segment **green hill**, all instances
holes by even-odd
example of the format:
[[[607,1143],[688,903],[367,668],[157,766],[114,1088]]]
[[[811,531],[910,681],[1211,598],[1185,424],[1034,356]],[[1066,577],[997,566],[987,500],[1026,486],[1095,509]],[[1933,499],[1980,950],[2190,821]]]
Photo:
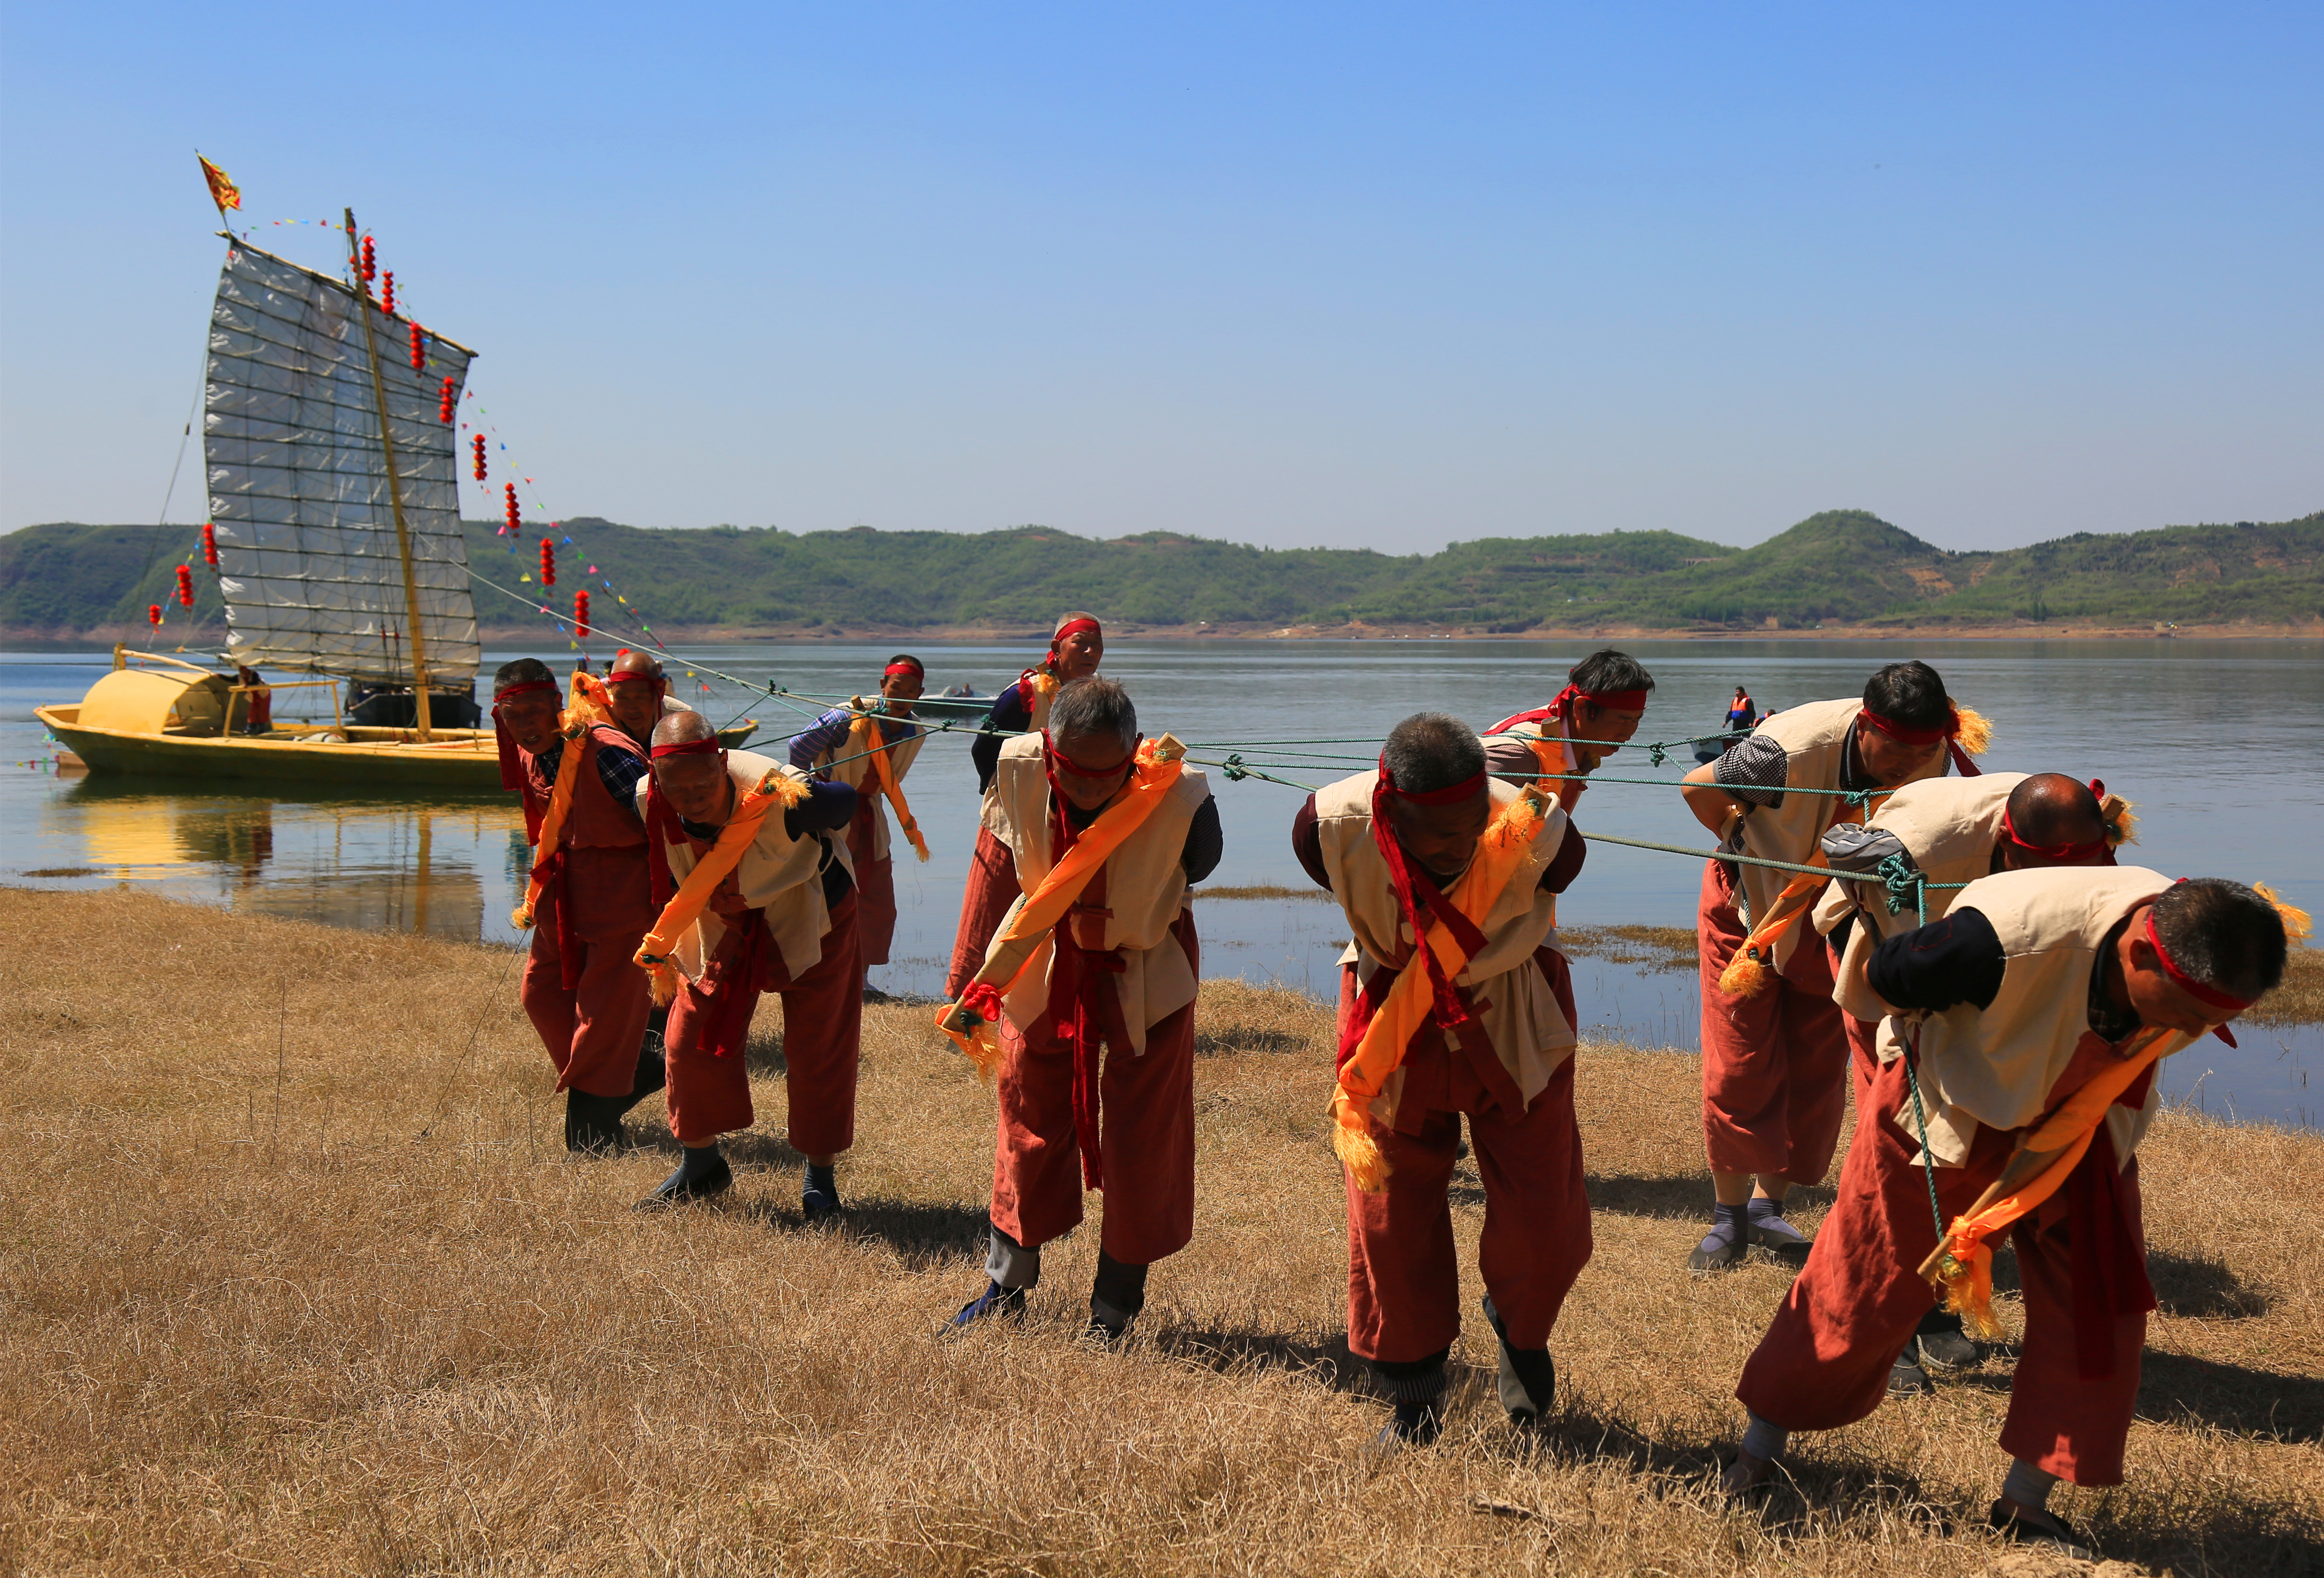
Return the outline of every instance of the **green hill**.
[[[1159,531],[1101,542],[1032,525],[982,534],[853,531],[800,533],[767,529],[643,530],[586,518],[561,523],[558,608],[583,584],[592,591],[599,623],[619,629],[617,593],[666,632],[715,629],[770,634],[851,629],[1039,628],[1062,607],[1086,607],[1117,624],[1268,629],[1297,624],[1431,624],[1482,633],[1583,625],[1700,632],[1834,625],[1967,630],[2018,624],[2311,624],[2324,619],[2324,512],[2285,522],[2172,527],[2118,535],[2080,534],[2005,551],[1948,552],[1860,510],[1821,512],[1746,550],[1661,531],[1461,541],[1425,557],[1329,549],[1268,549]],[[177,564],[191,558],[194,528],[53,523],[0,537],[0,627],[23,638],[143,624],[146,604],[167,599]],[[471,566],[509,593],[477,586],[477,614],[487,626],[522,625],[540,617],[530,604],[532,539],[517,552],[486,523],[468,524]],[[214,577],[197,569],[198,615],[214,622],[219,606]]]

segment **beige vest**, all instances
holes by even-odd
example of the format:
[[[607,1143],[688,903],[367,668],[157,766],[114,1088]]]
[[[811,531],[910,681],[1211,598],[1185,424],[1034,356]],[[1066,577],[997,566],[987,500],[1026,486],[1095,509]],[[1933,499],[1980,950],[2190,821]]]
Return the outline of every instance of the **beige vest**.
[[[818,964],[830,919],[820,876],[825,866],[835,861],[854,875],[844,836],[816,834],[795,839],[787,835],[780,808],[771,807],[736,869],[735,877],[746,904],[761,909],[789,974],[796,980]],[[725,935],[725,918],[707,909],[678,946],[678,959],[687,976],[696,978]],[[728,771],[739,795],[755,788],[771,770],[799,780],[797,770],[754,752],[737,750],[728,752]],[[691,842],[666,848],[672,875],[681,883],[696,863]],[[641,818],[646,812],[648,780],[641,779],[636,795]],[[659,843],[648,822],[650,837]]]
[[[2006,956],[2004,977],[1994,1001],[1983,1010],[1965,1002],[1941,1013],[1896,1016],[1883,1027],[1881,1058],[1892,1061],[1903,1038],[1918,1033],[1920,1082],[1930,1113],[1929,1149],[1941,1165],[1960,1165],[1981,1124],[2006,1130],[2021,1128],[2041,1116],[2089,1027],[2089,983],[2105,936],[2126,913],[2171,887],[2171,879],[2142,867],[2070,867],[1998,873],[1977,880],[1955,897],[1953,908],[1975,909],[1992,925]],[[2141,1110],[2109,1108],[2107,1121],[2117,1160],[2126,1164],[2161,1103],[2159,1073]],[[2166,1057],[2190,1044],[2191,1038],[2172,1031],[2162,1043]],[[1908,1102],[1894,1119],[1908,1136],[1914,1130]]]
[[[1552,803],[1531,847],[1480,927],[1488,944],[1453,980],[1471,991],[1477,1017],[1491,1038],[1498,1056],[1528,1105],[1572,1052],[1577,1036],[1532,955],[1554,941],[1554,896],[1540,889],[1541,875],[1554,858],[1569,826],[1563,810]],[[1325,786],[1314,795],[1322,862],[1353,934],[1342,963],[1355,964],[1360,987],[1385,964],[1400,964],[1411,957],[1416,942],[1396,901],[1392,875],[1371,834],[1371,798],[1379,774],[1374,769]],[[1371,1111],[1391,1125],[1404,1081],[1401,1068],[1391,1075]],[[1488,780],[1495,811],[1519,797],[1521,790],[1499,780]]]
[[[1863,704],[1858,699],[1802,704],[1761,723],[1753,733],[1771,738],[1786,750],[1786,789],[1831,790],[1840,789],[1847,738]],[[1779,807],[1747,806],[1739,827],[1729,827],[1728,848],[1762,858],[1806,864],[1817,850],[1821,834],[1847,809],[1844,797],[1828,793],[1786,794]],[[1741,865],[1738,895],[1747,925],[1766,913],[1794,874],[1766,866]],[[1777,939],[1775,964],[1779,971],[1787,966],[1807,929],[1794,923]],[[1929,746],[1929,760],[1906,780],[1913,781],[1942,774],[1948,760],[1944,743]]]
[[[1967,883],[1988,875],[2008,796],[2028,775],[2022,773],[1992,773],[1975,777],[1927,779],[1904,787],[1877,808],[1868,825],[1895,835],[1931,883]],[[1815,908],[1813,918],[1818,933],[1829,934],[1851,912],[1865,920],[1852,930],[1836,974],[1833,1000],[1858,1019],[1876,1020],[1882,1013],[1863,978],[1870,953],[1881,940],[1915,928],[1924,921],[1916,905],[1891,913],[1883,883],[1831,881]],[[1960,888],[1932,887],[1925,891],[1927,921],[1941,918],[1960,894]]]
[[[872,807],[872,852],[874,862],[890,859],[890,816],[875,764],[852,732],[835,745],[821,753],[811,766],[815,776],[851,785],[868,799]],[[888,751],[894,778],[899,786],[927,738],[924,725],[908,740]],[[853,697],[847,706],[860,712],[869,712],[880,705],[880,700]],[[880,720],[884,739],[893,721]]]
[[[1077,936],[1083,946],[1119,952],[1126,967],[1114,979],[1133,1055],[1143,1055],[1147,1029],[1196,1000],[1197,981],[1193,963],[1170,928],[1190,902],[1182,860],[1191,821],[1210,793],[1203,772],[1184,767],[1171,790],[1104,863],[1106,918],[1068,916],[1058,924],[1082,927]],[[1021,734],[1004,742],[982,818],[983,827],[1011,849],[1020,891],[1029,895],[1052,869],[1049,787],[1040,735]],[[1047,1006],[1054,945],[1046,937],[1004,1000],[1005,1014],[1020,1029],[1033,1023]]]

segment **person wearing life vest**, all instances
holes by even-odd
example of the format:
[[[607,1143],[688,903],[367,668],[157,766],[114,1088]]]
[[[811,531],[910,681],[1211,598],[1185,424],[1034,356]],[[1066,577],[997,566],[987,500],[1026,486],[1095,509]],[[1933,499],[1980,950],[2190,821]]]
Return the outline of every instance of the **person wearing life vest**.
[[[954,1316],[954,1326],[1020,1316],[1039,1275],[1042,1248],[1082,1222],[1084,1187],[1103,1191],[1104,1209],[1088,1332],[1104,1342],[1119,1341],[1145,1305],[1148,1268],[1190,1241],[1194,1203],[1193,1057],[1200,954],[1188,887],[1214,870],[1223,850],[1219,814],[1203,774],[1186,766],[1175,739],[1144,740],[1131,699],[1118,683],[1093,676],[1057,689],[1044,729],[1004,743],[985,806],[985,827],[1008,854],[1007,885],[966,916],[941,1025],[983,1070],[998,1065],[998,1126],[985,1287]]]
[[[1754,1243],[1786,1259],[1804,1254],[1808,1241],[1782,1214],[1790,1186],[1818,1184],[1828,1171],[1844,1113],[1848,1046],[1832,991],[1831,957],[1806,918],[1827,878],[1715,857],[1706,863],[1698,909],[1705,1145],[1716,1197],[1712,1228],[1688,1259],[1691,1270],[1720,1270],[1739,1264]],[[1862,821],[1867,810],[1839,791],[1864,795],[1877,810],[1880,792],[1945,772],[1949,760],[1971,775],[1988,732],[1982,719],[1958,707],[1927,664],[1910,660],[1884,666],[1868,679],[1860,699],[1802,704],[1762,721],[1754,733],[1683,780],[1687,807],[1721,840],[1721,854],[1805,865],[1821,863],[1821,835],[1837,822]]]
[[[1591,655],[1569,671],[1568,683],[1546,706],[1508,716],[1482,733],[1490,773],[1518,784],[1540,780],[1570,815],[1586,786],[1582,777],[1555,775],[1587,775],[1636,734],[1655,681],[1632,656],[1608,648]]]
[[[705,1199],[730,1189],[733,1177],[718,1140],[755,1121],[743,1048],[761,993],[781,995],[788,1144],[806,1158],[801,1214],[812,1224],[840,1214],[835,1160],[853,1145],[862,995],[855,938],[856,898],[843,831],[854,817],[857,792],[846,783],[812,783],[763,755],[720,748],[714,724],[696,712],[668,715],[653,730],[650,774],[638,786],[637,805],[653,849],[655,918],[636,949],[636,961],[670,1010],[665,1041],[670,1129],[684,1149],[684,1161],[641,1205],[664,1206]]]
[[[271,711],[272,698],[271,687],[264,685],[260,672],[247,666],[236,665],[236,684],[244,687],[243,705],[245,710],[241,724],[241,732],[254,735],[263,735],[272,731]]]
[[[1551,1404],[1555,1370],[1546,1344],[1563,1300],[1591,1252],[1592,1239],[1573,1096],[1574,1007],[1567,961],[1553,947],[1554,897],[1578,875],[1587,850],[1554,796],[1538,785],[1514,786],[1489,773],[1485,747],[1465,724],[1441,713],[1407,717],[1388,735],[1379,767],[1318,789],[1294,817],[1292,846],[1304,869],[1338,900],[1353,932],[1340,973],[1338,1075],[1332,1105],[1334,1147],[1343,1165],[1350,1252],[1349,1345],[1379,1377],[1395,1405],[1382,1445],[1426,1445],[1441,1433],[1446,1358],[1460,1332],[1459,1278],[1448,1192],[1465,1117],[1487,1199],[1479,1263],[1487,1287],[1482,1310],[1499,1342],[1500,1403],[1521,1426],[1540,1420]]]
[[[643,750],[650,748],[652,731],[662,717],[687,709],[683,703],[669,696],[669,685],[661,663],[650,653],[638,649],[622,649],[609,666],[605,680],[613,722]]]
[[[975,933],[975,919],[1013,901],[1018,897],[1010,853],[990,826],[996,816],[991,799],[1003,743],[1011,736],[1046,729],[1053,699],[1062,684],[1095,675],[1103,657],[1102,630],[1095,617],[1075,611],[1059,618],[1047,656],[995,697],[981,733],[969,746],[982,801],[947,979],[965,980],[982,964],[982,938]]]
[[[848,783],[858,790],[857,810],[847,838],[858,885],[859,952],[865,970],[888,964],[898,913],[891,854],[890,805],[920,860],[927,859],[925,840],[911,816],[900,785],[926,741],[912,717],[913,705],[925,691],[925,666],[915,656],[899,653],[887,662],[876,698],[853,697],[792,739],[788,757],[794,768],[816,780]]]
[[[2009,1231],[2024,1294],[2024,1329],[1999,1445],[2014,1459],[1988,1518],[1997,1530],[2090,1556],[2088,1541],[2046,1509],[2055,1479],[2089,1487],[2120,1484],[2148,1313],[2157,1306],[2146,1270],[2136,1148],[2160,1103],[2154,1062],[2229,1022],[2281,981],[2290,937],[2305,934],[2308,918],[2261,890],[2215,878],[2177,882],[2149,869],[2119,867],[2010,871],[1972,881],[1941,918],[1876,945],[1862,975],[1903,1053],[1883,1064],[1847,1158],[1834,1206],[1736,1389],[1750,1424],[1723,1485],[1736,1493],[1764,1479],[1793,1431],[1834,1429],[1868,1417],[1881,1402],[1893,1361],[1939,1296],[1989,1335],[1992,1241]]]
[[[1920,876],[1925,883],[1916,893],[1873,882],[1832,881],[1812,914],[1836,961],[1833,999],[1840,1007],[1850,1052],[1855,1104],[1859,1116],[1870,1108],[1881,1062],[1900,1053],[1895,1042],[1880,1043],[1881,1011],[1863,981],[1867,958],[1878,944],[1945,915],[1963,883],[2001,872],[2075,866],[2113,866],[2117,845],[2135,835],[2128,803],[2095,780],[2086,784],[2064,774],[1988,773],[1972,777],[1923,780],[1895,791],[1864,825],[1841,823],[1822,835],[1823,854],[1834,871]],[[1956,1369],[1979,1361],[1983,1352],[1951,1312],[1932,1307],[1891,1370],[1889,1391],[1901,1397],[1934,1390],[1926,1364]]]
[[[521,795],[529,842],[537,849],[525,898],[513,918],[531,934],[521,990],[522,1005],[550,1057],[567,1099],[566,1140],[568,1151],[595,1156],[621,1147],[621,1117],[659,1084],[659,1059],[646,1049],[650,1001],[645,983],[629,962],[653,916],[643,832],[633,793],[648,767],[632,742],[589,704],[588,676],[576,675],[572,706],[560,708],[560,687],[546,663],[520,658],[496,671],[493,711],[503,785]]]

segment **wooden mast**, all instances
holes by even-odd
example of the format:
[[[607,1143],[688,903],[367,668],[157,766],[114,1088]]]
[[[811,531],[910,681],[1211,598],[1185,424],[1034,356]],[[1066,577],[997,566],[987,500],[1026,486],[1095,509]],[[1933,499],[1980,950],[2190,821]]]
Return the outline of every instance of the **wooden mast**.
[[[372,303],[367,285],[363,277],[359,236],[350,207],[345,210],[347,240],[355,278],[355,289],[363,328],[401,562],[408,617],[417,730],[420,742],[431,740],[430,690],[425,658],[420,610],[410,537],[402,508],[397,466],[374,328],[369,314]]]

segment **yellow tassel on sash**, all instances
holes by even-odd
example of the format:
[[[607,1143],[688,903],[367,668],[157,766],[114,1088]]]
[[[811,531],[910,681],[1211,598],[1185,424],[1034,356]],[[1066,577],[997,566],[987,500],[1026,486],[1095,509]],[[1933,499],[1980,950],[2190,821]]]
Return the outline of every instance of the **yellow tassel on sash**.
[[[664,1007],[674,1000],[680,976],[674,962],[678,944],[696,924],[721,882],[735,869],[770,811],[785,809],[805,801],[809,792],[806,784],[779,771],[770,771],[757,787],[739,797],[733,816],[722,829],[711,851],[696,863],[641,942],[632,959],[650,974],[654,1002]],[[666,850],[650,850],[649,859],[668,859]]]
[[[1434,994],[1425,964],[1416,956],[1408,961],[1340,1072],[1330,1106],[1333,1149],[1362,1193],[1379,1193],[1391,1170],[1370,1131],[1370,1107],[1404,1058],[1411,1042],[1434,1009]],[[1480,929],[1530,850],[1545,818],[1547,799],[1538,786],[1529,786],[1498,813],[1480,838],[1477,854],[1447,896],[1455,908]],[[1432,949],[1450,979],[1469,963],[1443,925],[1431,918],[1423,945]]]
[[[1038,944],[1064,916],[1106,860],[1144,823],[1176,785],[1184,770],[1184,746],[1168,734],[1141,745],[1130,780],[1015,909],[995,945],[988,947],[986,962],[956,1001],[947,1005],[935,1020],[988,1083],[1000,1064],[1001,1049],[991,1020],[966,1004],[972,991],[984,985],[1003,997],[1035,957]]]
[[[1953,709],[1959,720],[1959,728],[1953,738],[1964,752],[1972,756],[1984,754],[1990,745],[1992,732],[1990,721],[1972,709],[1954,703]]]
[[[1723,970],[1718,984],[1721,991],[1732,996],[1750,997],[1766,988],[1774,977],[1771,967],[1779,938],[1809,909],[1831,878],[1795,872],[1768,909],[1766,916],[1757,918],[1747,937]],[[1868,814],[1868,807],[1849,806],[1829,826],[1862,822]],[[1819,832],[1807,864],[1823,867],[1827,863]]]
[[[511,925],[520,931],[533,926],[546,880],[546,868],[560,846],[580,772],[575,770],[583,752],[568,750],[560,761],[561,770],[552,789],[525,895],[511,914]],[[584,670],[577,670],[571,676],[568,704],[559,714],[558,731],[568,746],[580,744],[593,724],[612,723],[610,697],[602,680]]]

